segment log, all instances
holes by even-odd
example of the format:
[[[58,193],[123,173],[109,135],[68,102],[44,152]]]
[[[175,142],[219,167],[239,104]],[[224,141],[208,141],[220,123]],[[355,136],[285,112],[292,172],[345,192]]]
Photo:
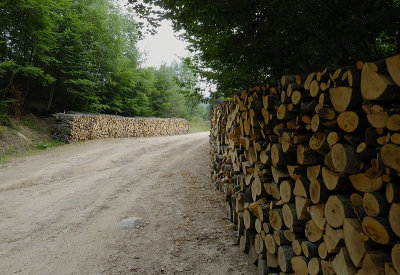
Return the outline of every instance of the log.
[[[338,143],[332,147],[332,153],[331,157],[332,157],[333,166],[335,167],[336,171],[348,173],[356,173],[360,172],[361,164],[361,162],[356,153],[355,149],[351,145]]]
[[[332,262],[326,261],[321,261],[321,265],[322,273],[324,275],[334,275],[336,274],[331,263]]]
[[[368,177],[365,173],[360,173],[362,174],[358,174],[350,175],[349,178],[352,185],[357,191],[364,192],[374,192],[380,190],[383,186],[383,184],[382,177],[372,178]]]
[[[328,190],[332,190],[331,191],[335,190],[348,189],[347,187],[349,183],[348,177],[347,177],[343,174],[332,171],[325,167],[322,167],[322,175],[323,181]]]
[[[291,265],[295,275],[308,275],[308,261],[305,257],[301,256],[296,256],[291,259]]]
[[[356,274],[357,271],[350,259],[346,248],[342,247],[340,251],[336,256],[332,262],[332,266],[336,274],[347,275],[351,275]]]
[[[296,209],[295,204],[291,203],[287,204],[284,204],[282,208],[282,213],[284,224],[288,227],[286,228],[291,228],[295,225],[299,224],[299,221],[297,217]]]
[[[352,108],[360,106],[362,101],[362,98],[360,90],[348,87],[342,86],[338,86],[340,87],[330,88],[329,91],[330,100],[332,104],[332,105],[336,111],[340,113],[344,112],[349,109]]]
[[[389,204],[387,203],[385,195],[382,193],[376,192],[372,192],[374,193],[365,193],[363,199],[363,206],[365,211],[368,216],[372,216],[373,217],[387,215],[389,211]]]
[[[357,111],[345,111],[347,112],[340,113],[337,118],[337,122],[340,129],[347,133],[351,133],[356,132],[360,130],[364,130],[366,125],[366,118],[365,114],[362,113]]]
[[[243,213],[244,223],[246,229],[255,229],[255,224],[256,218],[250,211],[246,209]]]
[[[269,274],[271,270],[269,270],[268,266],[267,268],[267,264],[266,260],[262,259],[262,256],[260,255],[257,263],[257,267],[258,275],[267,275]]]
[[[334,229],[328,225],[326,225],[325,232],[323,239],[328,253],[337,253],[340,249],[342,245],[343,239],[343,230],[341,229]]]
[[[326,244],[323,242],[321,242],[318,247],[318,254],[321,259],[326,259],[328,255]]]
[[[314,257],[309,260],[307,269],[309,274],[312,275],[317,275],[322,274],[321,263],[321,259],[317,257]]]
[[[382,251],[370,251],[366,253],[362,264],[362,268],[358,271],[357,275],[368,275],[375,274],[377,275],[384,274],[384,268],[385,262],[389,260],[388,257],[387,253],[386,253]]]
[[[323,157],[318,153],[313,150],[308,146],[300,144],[299,144],[297,148],[297,162],[302,165],[308,165],[306,166],[316,165],[322,163]]]
[[[282,217],[282,208],[277,208],[270,210],[269,215],[269,221],[274,230],[278,230],[282,229],[283,222]]]
[[[293,253],[298,256],[302,254],[302,250],[301,243],[303,241],[295,239],[292,243],[292,245]]]
[[[380,244],[384,244],[386,245],[392,243],[395,238],[394,234],[391,229],[391,228],[387,219],[382,217],[370,217],[368,216],[363,219],[362,224],[363,230],[366,235],[373,241]]]
[[[272,254],[271,255],[268,251],[266,254],[267,262],[267,266],[271,268],[273,269],[271,270],[277,270],[275,269],[279,268],[278,257],[276,255]],[[271,272],[270,274],[272,274]]]
[[[387,129],[389,129],[391,131],[400,131],[400,114],[391,114],[388,118],[385,125]]]
[[[399,237],[400,237],[400,203],[393,203],[390,207],[389,215],[388,217],[391,228],[395,234]]]
[[[343,227],[343,231],[344,239],[349,255],[355,267],[361,267],[362,261],[366,252],[366,246],[365,244],[368,238],[364,233],[361,224],[358,219],[346,218]]]
[[[311,181],[315,179],[316,179],[321,176],[321,165],[316,165],[314,166],[308,166],[307,169],[307,178]]]
[[[265,235],[265,239],[264,241],[266,250],[271,254],[276,254],[277,252],[277,248],[276,243],[274,239],[273,234],[267,234]]]
[[[364,63],[362,71],[361,91],[362,95],[365,100],[389,101],[396,100],[398,97],[399,87],[393,83],[392,79],[388,76],[382,74],[375,71],[371,65],[371,63]]]
[[[368,108],[367,115],[367,119],[370,124],[375,128],[382,128],[386,127],[386,123],[389,117],[387,110],[380,105],[373,105],[372,107]]]
[[[318,253],[318,247],[315,243],[308,241],[303,241],[301,244],[302,250],[306,258],[310,258],[316,256]]]
[[[295,256],[294,254],[291,246],[286,245],[284,246],[280,246],[278,249],[278,260],[281,271],[286,272],[291,272],[293,271],[291,263],[291,259]]]
[[[307,220],[309,216],[309,214],[307,210],[307,208],[311,203],[311,201],[310,200],[299,196],[295,196],[295,200],[296,210],[298,220]]]
[[[390,203],[396,202],[400,202],[400,185],[396,183],[387,183],[385,189],[385,193],[387,202]]]
[[[345,218],[355,217],[353,207],[348,197],[341,195],[331,195],[328,200],[325,206],[325,216],[329,225],[335,228],[337,228],[343,225]]]
[[[316,242],[320,240],[323,236],[323,231],[317,227],[313,220],[308,220],[310,221],[307,221],[305,229],[305,235],[310,242]]]
[[[282,200],[284,203],[288,203],[293,200],[294,196],[293,197],[294,182],[291,180],[284,180],[286,181],[282,181],[279,187],[280,191],[280,196]]]
[[[385,165],[399,172],[400,172],[400,157],[399,159],[400,153],[400,146],[399,146],[392,144],[385,144],[381,149],[380,153],[381,155],[382,160]]]
[[[315,204],[317,204],[320,202],[326,201],[329,195],[328,191],[325,186],[322,180],[323,179],[313,179],[310,184],[309,189],[310,197],[311,201]]]
[[[309,198],[310,183],[309,179],[305,177],[301,177],[296,180],[294,189],[293,190],[293,194],[296,196],[304,197],[305,198]]]
[[[286,237],[284,235],[284,231],[282,230],[276,230],[275,232],[274,230],[273,236],[276,244],[279,246],[286,244],[290,244],[290,241],[286,239]]]
[[[391,257],[393,266],[396,271],[396,272],[400,274],[400,243],[398,243],[394,245],[391,251]]]
[[[322,204],[313,205],[309,207],[309,211],[311,218],[314,222],[317,227],[322,230],[325,230],[326,221],[324,213],[325,205],[325,204],[320,203]]]

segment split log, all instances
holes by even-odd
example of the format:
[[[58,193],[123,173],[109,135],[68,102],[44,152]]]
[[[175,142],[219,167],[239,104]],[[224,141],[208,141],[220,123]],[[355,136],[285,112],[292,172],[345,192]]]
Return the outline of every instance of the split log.
[[[344,240],[350,257],[353,263],[357,267],[361,267],[362,261],[366,252],[365,243],[369,238],[364,234],[361,223],[356,219],[347,218],[344,222],[343,228]]]
[[[340,251],[336,256],[332,262],[332,266],[336,273],[336,274],[347,275],[351,275],[356,274],[357,271],[350,259],[346,248],[342,247]]]
[[[305,235],[310,242],[315,242],[319,241],[322,237],[323,235],[323,231],[317,227],[313,220],[309,220],[306,224],[305,231]]]
[[[313,205],[309,207],[309,211],[311,218],[314,222],[317,227],[322,230],[325,230],[326,221],[324,213],[325,204],[316,204],[318,205]]]
[[[325,232],[323,238],[328,253],[337,253],[340,249],[342,245],[343,239],[343,230],[341,229],[334,229],[328,224],[327,226],[326,224]]]

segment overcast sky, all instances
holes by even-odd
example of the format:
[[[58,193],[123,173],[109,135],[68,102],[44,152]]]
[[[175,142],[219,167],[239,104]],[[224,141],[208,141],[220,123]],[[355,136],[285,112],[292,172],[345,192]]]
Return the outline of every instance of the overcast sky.
[[[175,35],[170,22],[163,20],[160,27],[157,30],[157,35],[152,35],[148,34],[144,40],[139,41],[138,45],[139,49],[144,55],[144,60],[143,67],[147,67],[151,66],[158,67],[163,63],[171,64],[174,60],[179,62],[179,58],[185,57],[189,55],[189,52],[185,49],[188,44],[185,42],[178,39]]]

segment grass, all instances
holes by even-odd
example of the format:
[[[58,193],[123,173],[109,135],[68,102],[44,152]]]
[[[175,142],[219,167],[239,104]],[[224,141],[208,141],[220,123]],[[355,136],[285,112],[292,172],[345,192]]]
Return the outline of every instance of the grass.
[[[202,132],[208,131],[210,130],[210,126],[208,121],[203,120],[203,119],[198,117],[194,117],[190,122],[190,128],[189,133]]]
[[[10,149],[3,155],[0,154],[0,164],[4,164],[8,162],[11,159],[16,157],[20,157],[27,156],[41,152],[46,150],[64,145],[64,143],[56,140],[49,140],[51,141],[39,143],[28,151],[21,153],[16,153],[14,150]]]
[[[36,124],[32,119],[28,118],[22,118],[21,121],[24,125],[36,131],[38,131],[39,130],[37,125]]]

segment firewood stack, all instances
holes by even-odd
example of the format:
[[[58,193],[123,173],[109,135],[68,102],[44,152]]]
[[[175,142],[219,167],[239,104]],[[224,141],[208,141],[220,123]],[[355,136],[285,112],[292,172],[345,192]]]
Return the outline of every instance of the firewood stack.
[[[235,94],[231,100],[216,106],[211,110],[211,121],[212,127],[210,137],[212,160],[212,181],[224,194],[228,216],[237,228],[237,238],[241,251],[248,253],[250,262],[258,265],[259,274],[394,274],[400,274],[400,54],[374,63],[357,62],[356,66],[333,69],[329,68],[306,75],[285,75],[277,85],[269,84]]]
[[[104,138],[116,138],[139,137],[162,136],[169,135],[184,134],[189,132],[189,123],[187,120],[174,118],[156,118],[134,117],[126,117],[107,115],[99,115],[79,113],[57,113],[52,116],[55,117],[54,128],[54,138],[62,141],[68,143]]]

